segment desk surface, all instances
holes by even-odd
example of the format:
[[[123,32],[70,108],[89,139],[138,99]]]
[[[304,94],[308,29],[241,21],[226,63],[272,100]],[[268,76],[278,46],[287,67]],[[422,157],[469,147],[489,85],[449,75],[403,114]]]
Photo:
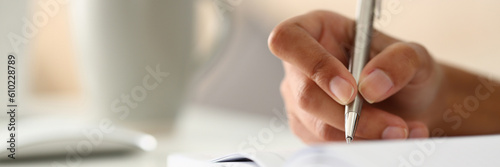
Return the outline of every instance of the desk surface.
[[[288,130],[286,122],[280,121],[280,116],[272,115],[265,116],[248,113],[236,112],[197,106],[187,106],[179,116],[177,125],[171,132],[165,133],[159,132],[153,135],[157,137],[158,143],[158,148],[151,152],[138,152],[120,155],[104,155],[83,157],[81,162],[76,166],[135,166],[162,167],[166,166],[167,156],[172,153],[193,153],[214,156],[236,152],[241,149],[255,149],[260,151],[283,150],[297,150],[305,146]],[[54,161],[58,162],[62,164],[66,164],[66,158],[58,159],[46,159],[27,161],[26,162],[18,161],[12,164],[1,164],[0,166],[20,166],[24,167],[35,166],[51,166]],[[249,144],[252,137],[257,143],[253,145]]]

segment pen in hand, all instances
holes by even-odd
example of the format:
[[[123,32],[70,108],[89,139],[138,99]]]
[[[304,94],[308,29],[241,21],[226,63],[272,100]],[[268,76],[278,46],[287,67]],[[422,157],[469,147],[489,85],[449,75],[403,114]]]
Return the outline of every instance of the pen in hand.
[[[371,38],[373,27],[373,18],[376,5],[375,2],[380,0],[358,0],[357,4],[356,15],[356,30],[354,48],[354,53],[351,57],[349,61],[349,70],[355,79],[358,86],[359,80],[361,73],[369,58]],[[355,98],[352,102],[345,106],[345,132],[346,142],[349,143],[353,140],[361,111],[362,105],[364,100],[358,92]]]

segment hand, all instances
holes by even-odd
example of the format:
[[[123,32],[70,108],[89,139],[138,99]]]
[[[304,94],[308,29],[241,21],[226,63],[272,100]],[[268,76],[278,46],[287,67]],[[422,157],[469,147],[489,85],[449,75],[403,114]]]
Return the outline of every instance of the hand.
[[[447,104],[444,98],[440,99],[443,94],[443,67],[434,61],[424,47],[414,43],[404,42],[376,31],[372,38],[370,59],[362,72],[358,86],[347,68],[349,55],[352,55],[355,22],[335,13],[324,11],[316,11],[286,20],[277,26],[269,37],[269,47],[272,53],[282,60],[285,72],[285,76],[281,85],[281,92],[285,103],[290,125],[295,134],[306,142],[311,143],[328,141],[345,140],[344,129],[344,105],[352,101],[358,91],[367,101],[363,107],[354,140],[365,139],[400,139],[429,137],[429,126],[435,127],[441,119],[443,105]]]

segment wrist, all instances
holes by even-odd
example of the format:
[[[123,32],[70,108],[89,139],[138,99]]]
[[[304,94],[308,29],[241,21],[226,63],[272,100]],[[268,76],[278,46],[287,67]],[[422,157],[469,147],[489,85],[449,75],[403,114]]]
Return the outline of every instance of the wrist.
[[[443,100],[435,100],[442,105],[437,105],[435,118],[432,128],[441,130],[448,136],[464,135],[487,134],[496,133],[500,132],[500,126],[497,125],[500,120],[500,116],[499,112],[500,106],[498,102],[500,99],[500,91],[495,91],[495,89],[500,89],[498,82],[493,81],[475,74],[446,65],[440,65],[443,72],[443,78],[437,98]]]

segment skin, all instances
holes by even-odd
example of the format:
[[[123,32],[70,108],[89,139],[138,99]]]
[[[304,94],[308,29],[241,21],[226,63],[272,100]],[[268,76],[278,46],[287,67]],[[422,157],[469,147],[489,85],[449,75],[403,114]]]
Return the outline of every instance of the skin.
[[[329,141],[345,141],[344,130],[344,105],[353,101],[355,92],[359,92],[367,101],[363,107],[354,140],[389,139],[426,138],[432,136],[446,136],[488,134],[500,133],[500,93],[494,89],[500,89],[499,83],[459,69],[436,62],[423,46],[415,43],[402,41],[384,34],[375,30],[372,38],[370,59],[363,71],[358,86],[347,68],[348,56],[352,54],[355,22],[338,14],[326,11],[315,11],[286,20],[277,26],[271,34],[268,41],[271,52],[283,61],[285,75],[281,85],[281,92],[285,103],[290,126],[295,134],[307,143],[317,143]]]

